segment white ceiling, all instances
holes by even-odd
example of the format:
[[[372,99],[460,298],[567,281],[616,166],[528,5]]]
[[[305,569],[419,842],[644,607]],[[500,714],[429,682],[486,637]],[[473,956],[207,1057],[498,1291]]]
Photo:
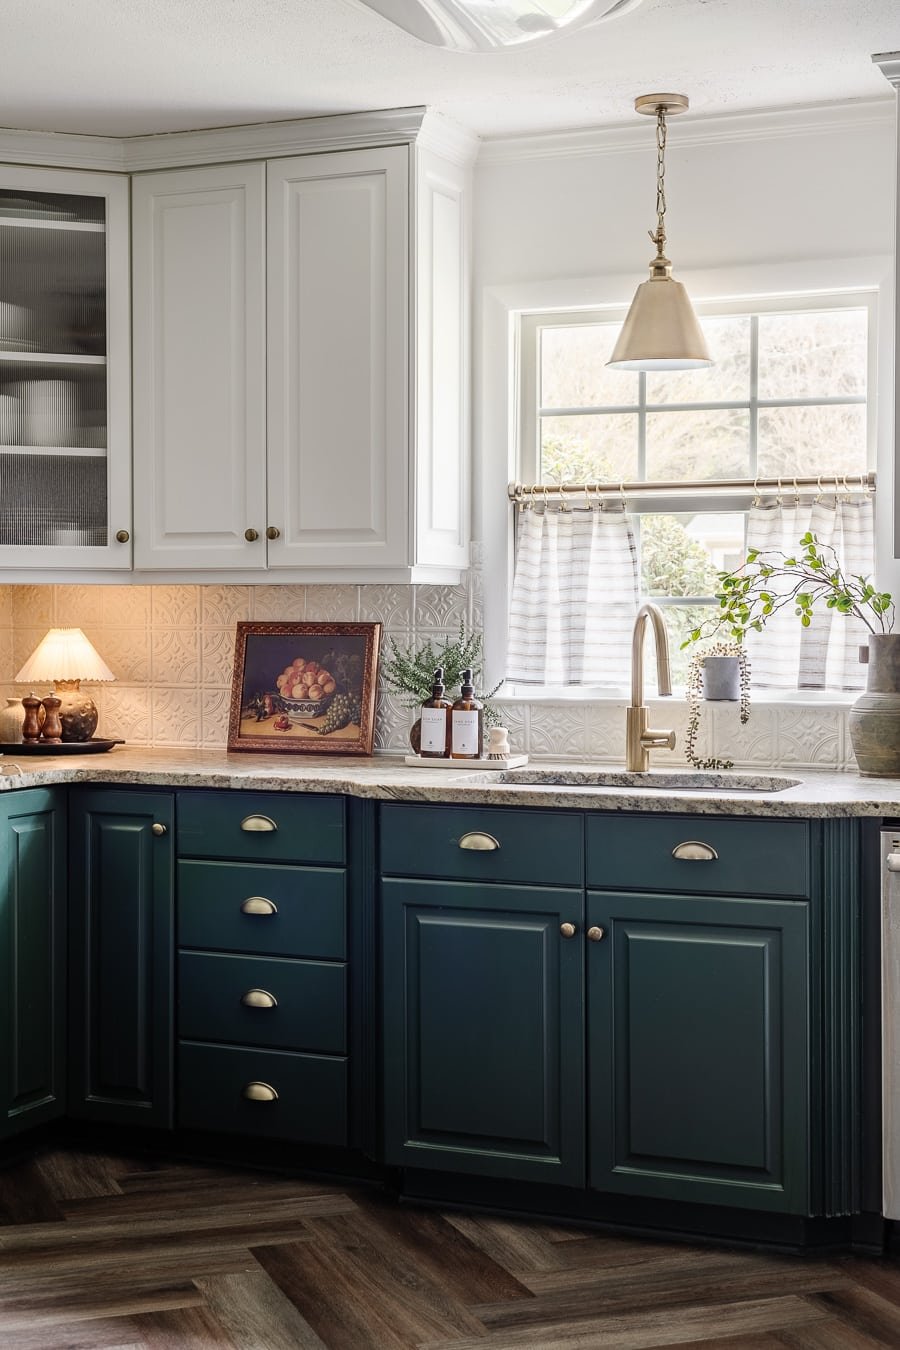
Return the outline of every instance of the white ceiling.
[[[713,113],[886,96],[891,92],[870,54],[900,49],[899,0],[645,0],[634,12],[534,47],[466,56],[422,44],[354,0],[3,0],[2,15],[3,74],[0,83],[0,126],[114,135],[128,135],[419,104],[431,105],[480,135],[493,136],[628,121],[635,94],[667,90],[689,93],[695,112]]]

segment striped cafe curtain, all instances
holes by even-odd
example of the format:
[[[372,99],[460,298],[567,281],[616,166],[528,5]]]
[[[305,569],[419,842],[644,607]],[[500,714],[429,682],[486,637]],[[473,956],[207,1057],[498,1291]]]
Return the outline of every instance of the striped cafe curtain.
[[[857,690],[865,685],[865,667],[858,662],[858,646],[864,645],[869,631],[859,619],[839,615],[819,604],[814,608],[811,627],[803,629],[790,603],[782,612],[769,619],[762,634],[748,634],[747,645],[754,687],[776,689],[825,690]],[[752,506],[748,517],[747,547],[760,550],[775,549],[790,557],[802,552],[799,541],[808,530],[815,534],[821,545],[834,547],[845,574],[871,576],[874,569],[873,500],[867,496],[843,500],[836,496],[814,501],[766,501]]]
[[[506,677],[514,683],[558,686],[603,685],[625,687],[629,681],[631,632],[639,601],[636,545],[629,518],[622,509],[560,509],[551,504],[530,506],[517,515],[515,568],[510,611]]]

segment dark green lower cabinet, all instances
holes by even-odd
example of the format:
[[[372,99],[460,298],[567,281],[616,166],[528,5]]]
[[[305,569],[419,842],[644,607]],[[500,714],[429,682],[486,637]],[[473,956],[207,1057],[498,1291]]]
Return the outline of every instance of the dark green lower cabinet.
[[[173,988],[174,931],[173,796],[130,789],[74,789],[70,798],[70,1116],[112,1123],[169,1127],[173,1118],[172,1087],[174,1043]]]
[[[382,882],[385,1109],[385,1160],[392,1164],[580,1186],[584,1184],[584,1096],[583,1029],[584,951],[581,891],[508,885],[392,879]],[[562,924],[574,924],[577,935],[567,938],[560,934]]]
[[[64,1114],[65,1106],[66,897],[65,893],[66,807],[65,790],[35,789],[5,793],[0,798],[0,1139]]]
[[[590,1134],[590,1184],[595,1190],[802,1214],[808,1210],[808,905],[803,902],[588,893],[588,923],[604,929],[603,940],[588,943]]]

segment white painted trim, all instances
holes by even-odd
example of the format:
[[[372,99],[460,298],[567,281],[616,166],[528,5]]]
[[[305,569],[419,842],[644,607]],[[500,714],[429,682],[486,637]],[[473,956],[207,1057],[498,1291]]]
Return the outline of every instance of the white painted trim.
[[[873,63],[879,66],[888,81],[896,88],[900,89],[900,51],[896,52],[873,54],[872,59]]]
[[[888,96],[883,98],[707,116],[696,115],[679,122],[671,140],[679,149],[745,141],[765,141],[811,135],[826,135],[888,125],[892,119],[892,98]],[[487,138],[482,141],[478,156],[478,166],[529,159],[576,157],[624,153],[645,149],[648,142],[644,119],[637,118],[634,123],[576,129],[525,136]],[[898,76],[900,81],[900,61],[898,57]]]
[[[84,170],[123,172],[125,168],[124,141],[116,138],[0,128],[0,163]]]
[[[381,569],[295,568],[257,571],[201,570],[144,571],[78,570],[76,574],[58,559],[46,567],[37,565],[3,568],[0,574],[0,585],[35,584],[59,584],[160,585],[164,584],[203,585],[253,585],[284,586],[297,584],[392,585],[422,584],[455,586],[461,584],[465,572],[456,568],[422,565]],[[66,554],[85,553],[88,549],[71,549]],[[44,558],[50,550],[43,550]]]
[[[442,113],[429,109],[425,113],[416,141],[417,146],[425,148],[456,165],[465,168],[471,166],[475,161],[482,143],[480,137],[460,126]]]

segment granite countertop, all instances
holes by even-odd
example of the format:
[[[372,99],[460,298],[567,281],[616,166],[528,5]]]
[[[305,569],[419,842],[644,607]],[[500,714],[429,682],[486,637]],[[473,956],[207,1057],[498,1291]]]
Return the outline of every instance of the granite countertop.
[[[714,776],[714,783],[699,789],[636,788],[619,765],[532,762],[528,769],[538,775],[564,776],[594,769],[605,769],[626,781],[603,787],[560,783],[527,785],[500,782],[500,772],[459,768],[436,769],[405,766],[402,756],[350,757],[231,754],[224,751],[120,746],[101,754],[53,756],[0,756],[0,791],[74,782],[172,788],[195,787],[329,793],[384,800],[630,811],[794,817],[900,816],[900,779],[874,779],[848,773],[783,769],[777,775],[798,781],[797,785],[775,792],[735,790],[726,771]],[[691,770],[678,770],[679,779],[689,778]]]

